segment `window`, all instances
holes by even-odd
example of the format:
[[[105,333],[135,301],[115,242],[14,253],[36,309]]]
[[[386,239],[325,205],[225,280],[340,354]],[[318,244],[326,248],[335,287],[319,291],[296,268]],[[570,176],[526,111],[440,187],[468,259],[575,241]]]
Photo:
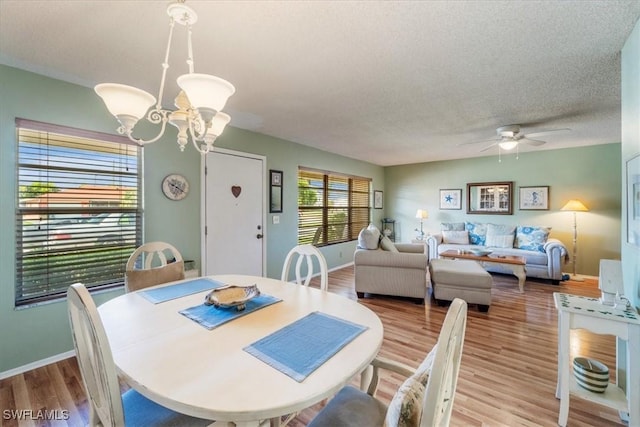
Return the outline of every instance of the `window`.
[[[298,232],[298,243],[320,246],[349,241],[357,239],[359,231],[370,223],[370,185],[371,179],[303,168],[299,168],[298,177],[298,207],[299,211]]]
[[[141,148],[118,136],[85,131],[16,118],[17,136],[17,195],[18,199],[16,217],[16,306],[57,298],[64,295],[68,286],[76,282],[82,282],[89,288],[103,288],[122,284],[126,261],[135,248],[141,244],[142,217],[141,200]]]

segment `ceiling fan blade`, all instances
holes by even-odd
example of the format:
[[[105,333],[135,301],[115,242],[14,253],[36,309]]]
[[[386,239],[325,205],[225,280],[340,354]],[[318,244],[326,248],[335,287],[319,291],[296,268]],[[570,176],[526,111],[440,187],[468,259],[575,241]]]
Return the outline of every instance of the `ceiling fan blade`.
[[[535,146],[539,146],[545,144],[546,142],[547,141],[536,140],[528,138],[521,138],[519,141],[527,144]]]
[[[482,152],[486,151],[495,146],[498,145],[498,142],[496,142],[480,150],[480,152]]]
[[[525,138],[530,138],[530,137],[534,138],[547,135],[552,133],[563,132],[567,132],[572,130],[568,128],[561,128],[559,129],[544,130],[542,131],[536,132],[524,135]]]
[[[482,140],[478,140],[467,142],[457,144],[457,146],[470,145],[479,143],[494,142],[498,141],[500,140],[494,137],[495,138],[486,139]]]

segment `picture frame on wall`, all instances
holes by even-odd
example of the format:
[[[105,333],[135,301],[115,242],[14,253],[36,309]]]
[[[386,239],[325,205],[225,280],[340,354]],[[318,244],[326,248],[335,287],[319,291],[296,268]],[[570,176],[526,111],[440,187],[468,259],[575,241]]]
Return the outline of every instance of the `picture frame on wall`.
[[[282,201],[283,187],[283,172],[278,170],[270,170],[270,213],[282,213],[283,211]]]
[[[382,209],[383,207],[383,192],[379,190],[374,190],[373,205],[374,209]]]
[[[519,188],[519,210],[549,210],[549,186],[528,186],[522,187]]]
[[[439,208],[442,210],[462,210],[462,189],[440,189],[440,199]]]
[[[627,200],[627,243],[640,248],[640,154],[637,154],[626,162],[626,178]]]

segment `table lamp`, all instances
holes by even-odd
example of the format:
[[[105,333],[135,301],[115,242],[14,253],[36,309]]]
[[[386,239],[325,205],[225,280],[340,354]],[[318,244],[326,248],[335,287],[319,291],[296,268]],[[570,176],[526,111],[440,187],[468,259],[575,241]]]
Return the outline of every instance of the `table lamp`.
[[[573,254],[572,258],[573,268],[573,272],[570,276],[570,279],[576,281],[584,281],[584,278],[577,276],[576,270],[577,260],[577,224],[576,213],[582,211],[586,211],[590,210],[579,200],[572,199],[567,202],[561,209],[563,211],[568,211],[573,212]]]
[[[415,231],[418,231],[419,233],[417,237],[418,240],[423,240],[425,234],[423,230],[423,221],[428,218],[428,213],[427,211],[422,209],[418,209],[416,213],[416,218],[420,219],[420,227],[419,231],[416,227]]]

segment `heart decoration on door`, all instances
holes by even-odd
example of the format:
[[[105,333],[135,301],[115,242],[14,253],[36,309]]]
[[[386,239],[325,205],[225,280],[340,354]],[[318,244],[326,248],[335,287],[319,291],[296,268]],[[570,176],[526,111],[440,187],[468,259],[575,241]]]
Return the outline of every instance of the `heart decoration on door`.
[[[242,190],[240,186],[237,186],[235,185],[231,187],[231,193],[235,196],[233,197],[238,198],[241,193]]]

